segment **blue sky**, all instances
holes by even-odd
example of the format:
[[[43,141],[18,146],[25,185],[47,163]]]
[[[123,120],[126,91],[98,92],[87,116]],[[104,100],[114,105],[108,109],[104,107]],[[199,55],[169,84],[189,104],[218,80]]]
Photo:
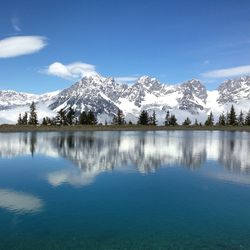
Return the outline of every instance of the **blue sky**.
[[[236,0],[197,1],[131,0],[122,1],[116,0],[92,0],[56,1],[47,0],[39,1],[15,0],[1,1],[0,16],[0,89],[11,89],[28,92],[41,93],[65,88],[82,76],[97,72],[104,76],[112,76],[129,81],[141,75],[149,75],[157,78],[164,83],[179,83],[192,78],[197,78],[203,81],[209,89],[215,89],[224,79],[250,73],[250,1]]]

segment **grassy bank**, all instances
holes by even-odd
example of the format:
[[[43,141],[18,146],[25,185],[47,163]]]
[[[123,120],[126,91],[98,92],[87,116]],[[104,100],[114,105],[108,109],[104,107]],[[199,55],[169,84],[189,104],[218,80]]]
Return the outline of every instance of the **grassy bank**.
[[[245,131],[250,132],[250,126],[153,126],[131,125],[110,125],[104,126],[98,125],[94,126],[88,125],[63,126],[46,126],[38,125],[40,126],[23,125],[25,126],[19,125],[0,125],[0,132],[31,132],[35,131],[39,132],[60,131],[165,131],[182,130],[186,130],[213,131],[219,130],[220,131]]]

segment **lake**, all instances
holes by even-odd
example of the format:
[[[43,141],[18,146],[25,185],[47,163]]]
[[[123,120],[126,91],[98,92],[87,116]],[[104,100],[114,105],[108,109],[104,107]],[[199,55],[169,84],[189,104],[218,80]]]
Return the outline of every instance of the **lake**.
[[[99,132],[78,132],[0,133],[0,250],[19,249],[89,249],[210,249],[250,249],[250,133],[244,132],[196,131],[159,131],[137,132],[125,131]]]

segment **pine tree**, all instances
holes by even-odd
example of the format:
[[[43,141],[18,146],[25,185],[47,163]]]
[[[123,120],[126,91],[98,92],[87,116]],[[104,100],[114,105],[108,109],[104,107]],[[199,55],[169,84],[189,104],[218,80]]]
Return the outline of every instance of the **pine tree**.
[[[117,115],[113,115],[112,124],[117,125],[118,124],[118,120]]]
[[[56,125],[65,125],[67,124],[66,119],[66,111],[62,109],[58,111],[56,117],[55,116],[55,121]]]
[[[226,125],[230,125],[230,115],[227,111],[226,116]]]
[[[214,124],[214,120],[212,112],[210,112],[210,114],[208,116],[207,120],[205,122],[205,126],[213,126]]]
[[[226,118],[223,112],[219,117],[218,124],[218,125],[223,126],[227,125],[226,124]]]
[[[229,118],[228,122],[229,124],[227,125],[232,125],[233,126],[237,125],[237,118],[235,110],[233,105],[232,104],[231,109],[229,113],[229,117],[227,118]]]
[[[84,125],[88,124],[87,123],[87,113],[84,111],[80,114],[79,119],[79,124]]]
[[[93,111],[89,111],[87,114],[87,124],[92,125],[96,125],[97,124],[97,120]]]
[[[20,112],[19,115],[17,122],[17,125],[22,125],[22,116]]]
[[[36,106],[34,102],[32,102],[30,106],[30,114],[28,124],[33,125],[37,125],[38,123],[36,108]]]
[[[29,113],[25,112],[22,119],[22,123],[23,125],[27,125],[28,123],[28,114]]]
[[[47,125],[51,125],[52,124],[52,120],[48,117],[44,117],[42,121],[42,125],[47,126]]]
[[[194,124],[195,126],[199,126],[198,121],[199,120],[195,119],[195,123]]]
[[[70,107],[66,115],[66,124],[68,125],[72,125],[74,123],[75,117],[75,110],[71,107]]]
[[[58,124],[57,117],[57,116],[53,117],[52,117],[51,121],[51,125],[59,125],[61,124]]]
[[[246,126],[250,126],[250,110],[249,110],[245,118],[245,124]]]
[[[138,124],[143,125],[148,125],[149,121],[149,119],[148,112],[144,110],[143,110],[140,115],[138,120]]]
[[[156,126],[157,124],[156,114],[154,110],[151,117],[150,115],[150,125]]]
[[[191,121],[188,116],[184,121],[182,125],[187,126],[191,125]]]
[[[172,114],[170,117],[169,121],[169,125],[171,126],[175,126],[178,125],[177,122],[177,117],[176,119],[175,115]]]
[[[44,117],[42,121],[42,125],[46,126],[47,125],[48,125],[46,118]]]
[[[113,119],[113,124],[120,125],[124,125],[125,123],[125,118],[123,113],[122,110],[118,109],[117,113],[118,114],[114,116]]]
[[[127,122],[125,122],[125,118],[124,114],[122,110],[118,109],[118,114],[117,112],[118,119],[118,123],[119,125],[123,125]]]
[[[169,126],[170,124],[170,113],[168,110],[165,118],[165,126]]]
[[[237,124],[240,126],[243,126],[244,124],[244,115],[242,111],[241,110],[237,120]]]

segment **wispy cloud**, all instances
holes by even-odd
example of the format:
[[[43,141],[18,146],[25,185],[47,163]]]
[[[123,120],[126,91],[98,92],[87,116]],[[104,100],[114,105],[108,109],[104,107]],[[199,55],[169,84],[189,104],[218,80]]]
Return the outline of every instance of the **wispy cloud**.
[[[13,17],[11,20],[11,22],[12,26],[15,31],[20,32],[21,31],[20,22],[18,18],[17,17]]]
[[[68,79],[77,79],[86,76],[94,75],[98,74],[96,71],[95,66],[93,65],[81,62],[76,62],[69,64],[66,65],[59,62],[54,62],[46,68],[43,72],[44,72],[47,74],[56,76],[61,78]]]
[[[229,77],[238,76],[246,74],[250,74],[250,65],[244,65],[242,66],[234,67],[230,68],[226,68],[217,70],[209,71],[201,74],[202,77],[211,78],[220,78]]]
[[[130,83],[136,81],[138,78],[138,76],[122,76],[120,77],[114,77],[114,79],[118,82],[126,83]]]
[[[208,60],[204,60],[206,61],[202,61],[204,62],[201,64],[206,65],[210,64],[210,61]]]
[[[39,51],[44,48],[47,44],[46,39],[45,37],[37,36],[13,36],[0,40],[0,58],[7,58],[20,56],[35,53]]]

